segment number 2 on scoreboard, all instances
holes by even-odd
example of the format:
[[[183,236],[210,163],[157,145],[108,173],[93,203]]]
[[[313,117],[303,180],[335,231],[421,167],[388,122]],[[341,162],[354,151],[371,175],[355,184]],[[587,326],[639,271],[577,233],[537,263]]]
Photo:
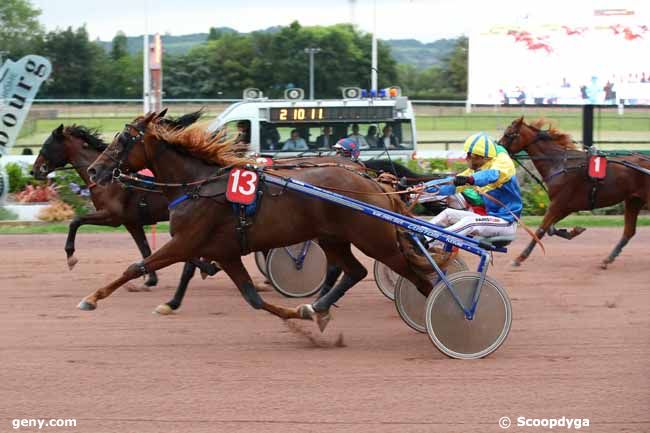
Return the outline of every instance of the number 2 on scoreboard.
[[[288,110],[286,109],[280,109],[279,121],[280,120],[287,120]]]

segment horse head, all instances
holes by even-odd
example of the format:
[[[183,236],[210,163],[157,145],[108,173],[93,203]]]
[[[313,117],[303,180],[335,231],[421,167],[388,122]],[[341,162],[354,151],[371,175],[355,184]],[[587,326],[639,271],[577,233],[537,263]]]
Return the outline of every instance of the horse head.
[[[39,180],[45,180],[48,174],[56,169],[64,166],[69,162],[66,155],[65,146],[66,137],[64,133],[64,127],[62,123],[59,127],[55,128],[43,144],[36,160],[32,168],[32,172],[35,178]]]
[[[526,123],[523,116],[516,119],[507,127],[502,136],[497,142],[506,149],[510,155],[515,155],[521,151],[526,151],[528,145],[535,141],[539,131]]]
[[[88,173],[92,181],[101,185],[106,183],[122,172],[135,172],[146,167],[147,161],[145,142],[145,138],[149,125],[165,115],[166,109],[159,113],[151,112],[143,116],[139,116],[130,123],[126,124],[123,130],[115,136],[112,142],[96,160],[92,163],[88,169]]]

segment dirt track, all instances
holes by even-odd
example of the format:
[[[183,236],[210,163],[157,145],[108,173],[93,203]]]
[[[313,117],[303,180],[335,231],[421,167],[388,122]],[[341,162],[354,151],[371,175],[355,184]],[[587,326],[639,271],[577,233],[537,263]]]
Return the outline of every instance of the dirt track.
[[[137,259],[137,249],[125,235],[79,235],[77,242],[79,263],[73,273],[66,270],[62,236],[0,236],[0,432],[12,431],[12,418],[77,418],[77,428],[44,428],[49,431],[100,432],[291,432],[295,431],[352,432],[500,432],[497,422],[502,416],[536,418],[590,418],[589,432],[650,432],[650,229],[642,229],[607,272],[596,267],[620,236],[620,229],[591,229],[571,242],[554,238],[546,241],[547,256],[537,250],[522,268],[513,271],[507,264],[525,241],[523,234],[508,257],[498,257],[491,272],[509,291],[513,304],[513,328],[505,345],[489,358],[476,361],[453,361],[438,353],[425,335],[417,334],[401,322],[392,304],[379,293],[370,277],[344,297],[326,334],[318,336],[315,325],[304,323],[298,327],[315,336],[313,341],[273,317],[248,307],[230,281],[223,276],[193,281],[185,304],[178,314],[164,318],[150,314],[155,306],[170,297],[180,272],[180,264],[160,272],[160,286],[149,293],[131,293],[121,289],[92,312],[77,311],[76,302]],[[264,298],[289,305],[300,303],[265,290]],[[258,284],[262,281],[249,256],[247,264]],[[521,429],[513,425],[508,431],[548,431],[530,427]],[[342,333],[344,348],[333,344]]]

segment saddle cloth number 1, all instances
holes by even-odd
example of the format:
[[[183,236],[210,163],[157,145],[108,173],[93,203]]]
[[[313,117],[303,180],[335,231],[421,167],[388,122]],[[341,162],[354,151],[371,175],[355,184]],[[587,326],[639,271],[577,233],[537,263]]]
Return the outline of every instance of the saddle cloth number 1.
[[[606,173],[607,161],[605,157],[599,156],[591,156],[589,163],[589,177],[596,179],[605,179]]]
[[[227,186],[226,195],[227,200],[231,202],[246,205],[250,205],[255,201],[259,178],[258,174],[254,171],[250,171],[238,168],[236,168],[231,171]]]

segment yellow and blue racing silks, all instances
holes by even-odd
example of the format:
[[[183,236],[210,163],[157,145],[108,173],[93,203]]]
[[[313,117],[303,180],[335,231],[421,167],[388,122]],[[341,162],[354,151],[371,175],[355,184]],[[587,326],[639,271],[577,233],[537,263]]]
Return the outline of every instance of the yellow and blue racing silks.
[[[514,213],[518,219],[521,215],[522,207],[521,193],[516,176],[516,170],[513,162],[504,148],[496,145],[496,157],[489,159],[480,169],[475,171],[469,168],[457,176],[472,176],[475,184],[461,186],[445,185],[439,189],[439,195],[450,195],[470,188],[494,198],[499,201],[494,201],[487,197],[483,200],[488,215],[498,217],[511,222],[515,221]]]

